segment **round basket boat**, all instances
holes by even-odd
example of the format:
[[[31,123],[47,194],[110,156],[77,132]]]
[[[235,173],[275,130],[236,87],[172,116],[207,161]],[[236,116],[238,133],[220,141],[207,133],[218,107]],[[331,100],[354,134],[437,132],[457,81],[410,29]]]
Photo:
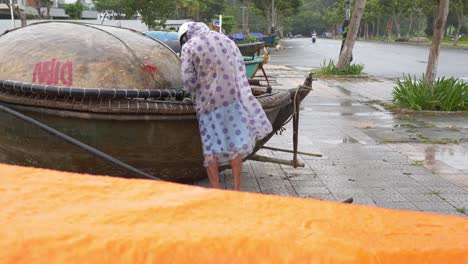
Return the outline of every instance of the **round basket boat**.
[[[185,182],[205,177],[200,137],[194,108],[190,101],[183,100],[187,95],[181,88],[180,61],[176,54],[164,44],[133,30],[107,26],[61,22],[45,22],[6,32],[0,36],[0,101],[15,109],[75,138],[144,171],[166,180]],[[122,176],[129,174],[55,138],[11,116],[0,114],[0,141],[0,162],[49,168],[76,172]],[[280,128],[293,112],[291,91],[286,90],[267,93],[259,87],[253,90],[275,130],[266,138],[257,143],[257,148],[262,145]],[[307,95],[306,88],[301,94],[301,99]]]

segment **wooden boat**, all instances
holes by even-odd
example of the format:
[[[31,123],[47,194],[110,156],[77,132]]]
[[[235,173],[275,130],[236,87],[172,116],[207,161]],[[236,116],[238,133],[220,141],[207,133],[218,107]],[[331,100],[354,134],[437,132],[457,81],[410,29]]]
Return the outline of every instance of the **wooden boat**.
[[[189,181],[206,177],[202,163],[203,158],[199,132],[194,108],[190,101],[184,100],[187,95],[182,89],[179,74],[180,62],[175,53],[166,46],[140,33],[121,28],[62,22],[46,22],[11,31],[0,36],[0,102],[146,172],[169,181]],[[128,175],[128,173],[102,161],[87,153],[4,113],[0,113],[0,162],[76,172],[113,175]],[[292,90],[280,90],[267,93],[262,88],[254,88],[253,91],[266,113],[275,130],[270,135],[258,142],[254,153],[280,129],[291,116],[294,108],[292,99],[296,93],[299,102],[310,92],[311,84],[310,78],[304,85]],[[43,63],[43,58],[51,58]],[[54,49],[43,49],[50,46]]]
[[[257,72],[265,61],[265,57],[261,56],[255,57],[251,58],[253,57],[244,56],[244,61],[246,69],[246,74],[248,79],[254,78]]]
[[[272,34],[274,35],[271,35],[267,37],[263,38],[263,43],[264,41],[265,45],[269,46],[273,46],[275,42],[276,35]]]
[[[262,42],[255,42],[253,43],[237,44],[238,47],[240,51],[243,56],[251,56],[249,57],[259,56],[260,54],[260,50],[264,47],[264,43]]]

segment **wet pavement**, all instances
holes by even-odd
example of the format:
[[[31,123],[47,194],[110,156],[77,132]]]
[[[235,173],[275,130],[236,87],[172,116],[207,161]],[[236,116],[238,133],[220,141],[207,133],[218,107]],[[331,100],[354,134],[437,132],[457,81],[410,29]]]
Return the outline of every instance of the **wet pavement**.
[[[323,154],[322,158],[299,155],[300,160],[305,163],[305,167],[295,169],[289,166],[251,161],[244,163],[243,187],[245,191],[325,200],[340,201],[353,196],[354,203],[396,209],[421,211],[463,216],[468,216],[468,114],[420,114],[416,115],[396,114],[386,110],[382,105],[391,101],[391,95],[394,85],[393,81],[382,78],[372,78],[340,80],[316,80],[313,85],[314,89],[301,105],[299,149],[306,152]],[[295,87],[303,81],[309,69],[268,64],[267,70],[276,88],[282,89]],[[289,123],[283,133],[272,138],[267,145],[292,150],[292,127]],[[291,160],[293,154],[262,150],[258,154]],[[233,183],[230,171],[224,171],[221,176],[223,188],[232,189]],[[202,186],[209,186],[208,179],[196,183]]]
[[[365,68],[364,71],[371,75],[382,76],[389,78],[400,78],[405,75],[417,76],[420,77],[426,70],[430,47],[398,43],[357,41],[353,49],[353,63],[364,64]],[[331,59],[338,61],[339,52],[341,44],[341,40],[337,39],[327,39],[319,38],[315,44],[311,43],[311,38],[297,38],[295,39],[286,39],[281,41],[282,49],[278,51],[275,50],[271,57],[271,62],[278,65],[301,66],[315,68],[319,68],[324,61],[327,62]],[[468,49],[457,49],[442,47],[440,50],[440,55],[438,63],[438,76],[457,77],[468,81],[467,63],[468,59]]]

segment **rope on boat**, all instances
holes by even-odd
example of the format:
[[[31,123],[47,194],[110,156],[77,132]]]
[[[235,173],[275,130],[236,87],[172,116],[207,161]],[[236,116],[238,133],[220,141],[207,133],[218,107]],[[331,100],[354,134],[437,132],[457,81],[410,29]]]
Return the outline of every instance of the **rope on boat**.
[[[155,180],[161,180],[154,176],[140,170],[111,156],[94,148],[75,139],[59,131],[36,120],[12,109],[1,103],[0,104],[0,111],[3,111],[40,128],[51,134],[57,136],[62,139],[87,151],[96,156],[117,166],[127,170],[141,177],[147,178]]]
[[[293,107],[294,107],[293,111],[293,115],[292,115],[281,125],[280,132],[282,132],[285,130],[287,130],[283,127],[293,119],[293,117],[297,115],[297,113],[296,109],[298,109],[297,105],[298,103],[297,97],[299,92],[300,88],[306,88],[312,90],[313,74],[314,73],[310,73],[308,78],[306,80],[307,83],[310,77],[310,85],[301,85],[297,87],[293,98]]]
[[[164,99],[169,98],[178,100],[182,100],[186,97],[190,97],[190,93],[180,88],[160,90],[138,89],[119,89],[97,88],[84,88],[70,87],[56,86],[42,85],[20,82],[9,80],[0,80],[0,90],[14,91],[18,92],[56,96],[84,97],[103,98],[113,98],[117,99],[130,98],[139,98],[146,99],[150,98],[155,99]]]
[[[53,23],[71,24],[88,27],[92,27],[92,28],[103,32],[115,38],[125,46],[125,47],[132,55],[138,62],[143,68],[146,64],[137,56],[133,49],[128,46],[125,41],[118,37],[114,34],[99,27],[110,27],[128,30],[138,34],[159,43],[167,48],[176,55],[177,55],[170,47],[161,41],[152,38],[142,33],[132,29],[113,26],[107,25],[101,25],[85,23],[78,22],[64,21],[44,21],[40,22],[36,22],[27,26],[33,26],[42,24]],[[160,87],[162,87],[161,83],[153,76],[148,73],[154,82]],[[16,29],[6,30],[4,33],[0,34],[2,36],[10,32],[20,29],[21,28],[14,28]]]
[[[127,44],[122,39],[118,37],[114,34],[110,32],[97,27],[93,25],[87,24],[80,24],[80,25],[93,28],[105,33],[115,38],[122,43],[125,47],[132,55],[143,68],[145,67],[145,64]],[[162,86],[160,82],[152,75],[148,73],[149,75],[153,80],[159,87],[160,88],[162,88]]]

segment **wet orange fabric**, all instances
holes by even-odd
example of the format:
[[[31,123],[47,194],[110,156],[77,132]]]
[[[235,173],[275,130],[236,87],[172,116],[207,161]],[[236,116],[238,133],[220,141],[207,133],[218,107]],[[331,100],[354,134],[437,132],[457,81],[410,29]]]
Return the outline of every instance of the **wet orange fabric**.
[[[216,263],[235,262],[264,263],[345,262],[368,263],[468,263],[468,220],[464,218],[414,212],[408,212],[320,201],[224,191],[145,180],[134,180],[74,174],[38,169],[0,165],[0,263]]]

